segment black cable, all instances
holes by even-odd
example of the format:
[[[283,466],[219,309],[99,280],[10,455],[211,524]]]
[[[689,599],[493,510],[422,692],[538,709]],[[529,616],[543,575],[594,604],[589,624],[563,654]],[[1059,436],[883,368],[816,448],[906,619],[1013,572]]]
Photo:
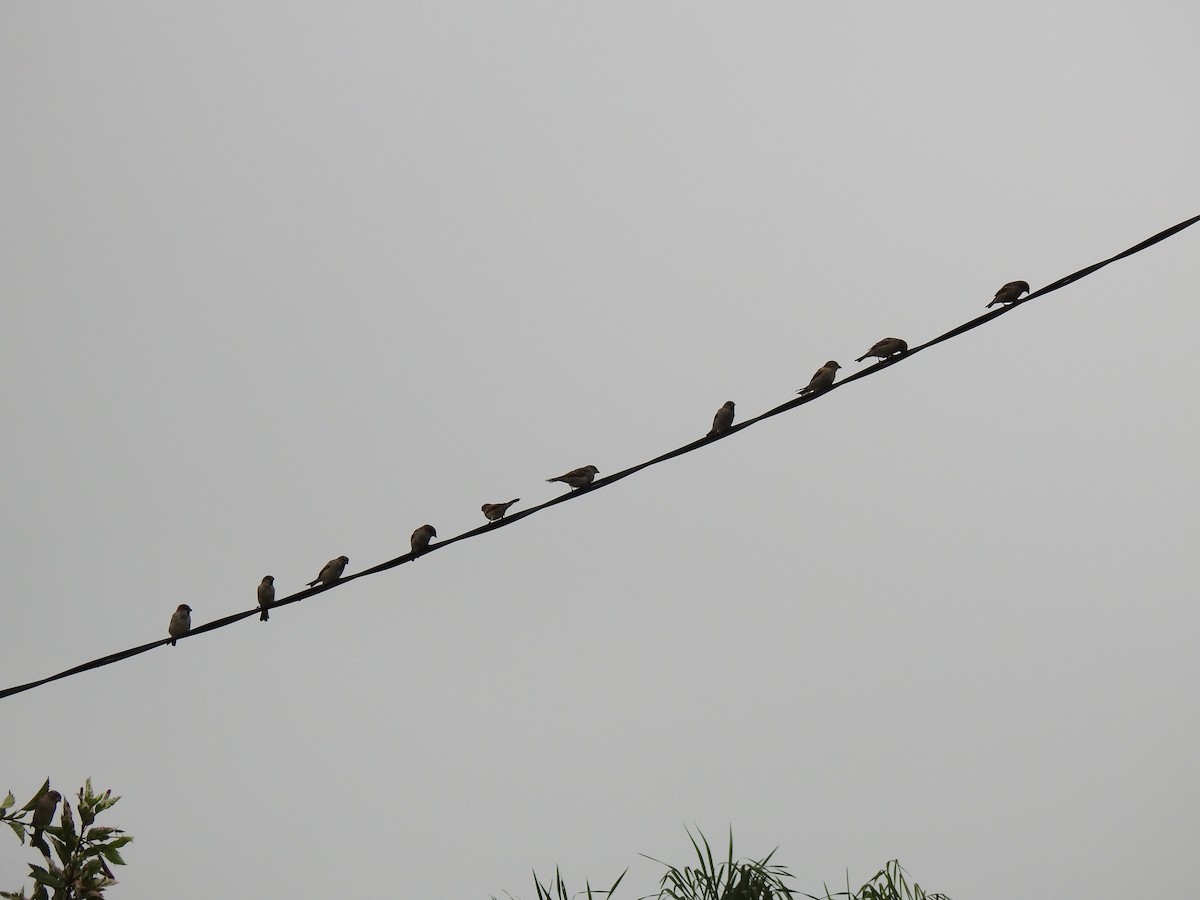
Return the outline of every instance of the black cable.
[[[1065,287],[1110,264],[1139,252],[1199,222],[1200,216],[1195,216],[1161,232],[1110,258],[1089,266],[1050,284],[1008,305],[1001,306],[920,345],[909,348],[905,354],[880,361],[837,382],[822,392],[798,397],[733,426],[723,434],[713,437],[702,437],[672,451],[602,478],[583,488],[573,490],[540,504],[431,545],[422,556],[462,540],[475,537],[510,525],[529,515],[611,484],[644,469],[697,449],[763,420],[798,407],[851,382],[878,372],[928,348],[978,327],[1034,299]],[[90,661],[39,680],[1,690],[0,699],[8,697],[72,675],[114,663],[169,643],[169,637]],[[306,589],[276,601],[270,609],[294,603],[361,577],[379,573],[411,561],[415,556],[410,552],[328,584]],[[260,608],[256,607],[193,627],[181,640],[211,631],[259,614]]]

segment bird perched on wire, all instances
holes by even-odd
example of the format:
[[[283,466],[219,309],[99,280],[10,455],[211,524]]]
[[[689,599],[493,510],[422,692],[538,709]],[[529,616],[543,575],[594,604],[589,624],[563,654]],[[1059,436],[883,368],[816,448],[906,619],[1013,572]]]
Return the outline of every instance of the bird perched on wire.
[[[589,465],[584,467],[576,469],[554,478],[547,479],[547,482],[560,482],[568,484],[573,489],[578,489],[590,485],[595,477],[598,473],[598,469],[593,465]]]
[[[869,357],[876,357],[880,359],[887,359],[895,355],[905,355],[909,349],[905,340],[889,337],[880,340],[875,344],[862,356],[856,359],[856,362],[861,362]]]
[[[313,587],[319,584],[329,584],[335,582],[341,578],[345,568],[349,561],[348,557],[343,555],[326,563],[319,573],[316,579],[308,583],[308,587]]]
[[[431,539],[438,536],[435,529],[432,525],[426,524],[416,529],[412,534],[410,540],[411,547],[414,558],[425,552],[428,548]]]
[[[706,437],[711,437],[723,434],[729,430],[733,422],[735,411],[735,405],[734,401],[726,401],[718,410],[714,417],[712,427]]]
[[[190,631],[191,625],[190,614],[192,610],[187,604],[180,604],[172,615],[170,620],[168,629],[171,640],[170,642],[172,646],[176,646],[176,639],[184,636]]]
[[[818,369],[807,386],[797,391],[801,396],[822,393],[832,385],[836,376],[836,371],[841,368],[837,361],[826,361],[824,366]]]
[[[269,621],[268,607],[274,602],[275,596],[275,590],[273,584],[274,580],[273,576],[268,575],[264,576],[257,588],[257,597],[261,610],[260,621]]]
[[[33,831],[31,844],[44,846],[42,835],[43,830],[51,824],[56,808],[62,797],[58,791],[50,790],[39,797],[34,808],[31,824]]]
[[[517,498],[506,503],[497,503],[499,504],[485,503],[482,505],[481,509],[487,519],[492,522],[502,519],[509,508],[521,499]]]
[[[1028,283],[1024,281],[1013,281],[1005,284],[997,291],[994,298],[989,302],[985,308],[989,308],[993,305],[998,303],[1006,305],[1016,302],[1021,294],[1030,292],[1030,287]]]

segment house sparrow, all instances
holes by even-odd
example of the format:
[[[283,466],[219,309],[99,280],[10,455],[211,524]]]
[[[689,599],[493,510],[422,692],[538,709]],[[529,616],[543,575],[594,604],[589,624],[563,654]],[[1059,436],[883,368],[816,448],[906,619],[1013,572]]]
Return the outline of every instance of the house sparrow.
[[[876,357],[880,359],[887,359],[895,355],[905,355],[909,349],[905,340],[889,337],[876,342],[863,356],[857,358],[856,362],[861,362],[869,357]]]
[[[986,309],[997,303],[1004,304],[1010,304],[1016,301],[1022,293],[1028,293],[1030,290],[1029,284],[1024,281],[1013,281],[1005,284],[997,291],[992,301],[988,303]]]
[[[496,521],[503,518],[508,509],[521,499],[517,498],[506,503],[493,504],[491,503],[484,503],[481,508],[486,518],[490,521]]]
[[[432,525],[426,524],[416,529],[412,534],[410,540],[411,547],[414,558],[422,554],[428,549],[431,538],[438,537],[435,529]]]
[[[581,488],[591,484],[594,478],[598,474],[598,469],[593,465],[589,465],[584,467],[573,470],[555,478],[547,479],[547,482],[562,482],[567,484],[573,489]]]
[[[315,587],[318,583],[327,584],[335,582],[340,579],[349,560],[347,556],[339,556],[338,558],[328,561],[320,571],[316,579],[308,583],[308,587]]]
[[[172,615],[169,624],[169,634],[171,638],[170,642],[172,646],[176,646],[176,639],[185,635],[190,631],[191,625],[190,615],[191,609],[187,604],[180,604]]]
[[[42,835],[43,830],[51,824],[56,808],[62,797],[58,791],[50,790],[43,794],[38,800],[34,809],[31,823],[33,831],[32,844],[43,844]]]
[[[835,361],[828,361],[825,365],[818,369],[806,387],[796,392],[802,395],[818,394],[828,389],[833,383],[840,365]]]
[[[730,429],[734,418],[734,410],[735,406],[734,401],[726,401],[715,414],[711,430],[706,436],[711,437],[725,433]]]
[[[274,602],[275,596],[275,590],[273,585],[274,579],[272,575],[264,576],[257,588],[257,596],[258,602],[261,608],[260,621],[269,621],[268,607]]]

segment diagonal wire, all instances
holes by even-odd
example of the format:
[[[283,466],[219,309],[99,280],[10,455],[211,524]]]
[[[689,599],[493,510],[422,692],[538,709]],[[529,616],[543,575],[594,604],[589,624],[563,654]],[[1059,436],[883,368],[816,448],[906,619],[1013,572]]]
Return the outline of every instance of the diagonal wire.
[[[905,354],[880,361],[837,382],[824,391],[799,397],[737,424],[721,435],[700,438],[673,450],[595,481],[589,486],[571,491],[542,503],[431,545],[422,555],[441,549],[454,543],[505,527],[547,508],[609,485],[645,469],[729,436],[758,422],[801,406],[846,384],[879,372],[939,343],[951,339],[989,322],[1032,300],[1067,286],[1112,263],[1137,253],[1199,222],[1199,214],[1154,235],[1115,256],[1093,264],[1045,286],[1010,305],[1001,306],[909,350]],[[118,662],[167,644],[171,638],[165,638],[93,660],[38,680],[0,690],[1,699],[83,672]],[[276,601],[271,608],[289,605],[357,579],[383,572],[413,560],[415,556],[410,552],[327,584],[303,590]],[[221,628],[259,614],[260,609],[256,607],[193,627],[182,640]]]

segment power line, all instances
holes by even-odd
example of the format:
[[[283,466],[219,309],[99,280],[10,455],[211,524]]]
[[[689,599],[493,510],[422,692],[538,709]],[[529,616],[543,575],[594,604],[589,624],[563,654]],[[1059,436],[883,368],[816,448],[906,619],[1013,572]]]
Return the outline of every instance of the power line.
[[[801,406],[846,384],[879,372],[939,343],[951,339],[991,321],[1034,299],[1065,287],[1112,263],[1137,253],[1199,222],[1200,216],[1195,216],[1161,232],[1110,258],[1093,264],[1046,286],[1009,305],[999,307],[909,350],[905,354],[882,360],[835,383],[825,391],[796,398],[733,426],[721,435],[700,438],[667,453],[596,480],[588,486],[568,492],[536,506],[526,509],[431,545],[421,556],[461,541],[503,528],[547,508],[609,485],[651,466],[661,463],[721,439],[763,420]],[[114,663],[148,651],[171,642],[168,637],[90,661],[42,679],[0,691],[1,699],[77,674]],[[411,552],[327,584],[303,590],[276,601],[271,609],[297,602],[359,578],[379,573],[411,561],[415,556]],[[221,628],[259,614],[259,607],[197,625],[181,640]]]

